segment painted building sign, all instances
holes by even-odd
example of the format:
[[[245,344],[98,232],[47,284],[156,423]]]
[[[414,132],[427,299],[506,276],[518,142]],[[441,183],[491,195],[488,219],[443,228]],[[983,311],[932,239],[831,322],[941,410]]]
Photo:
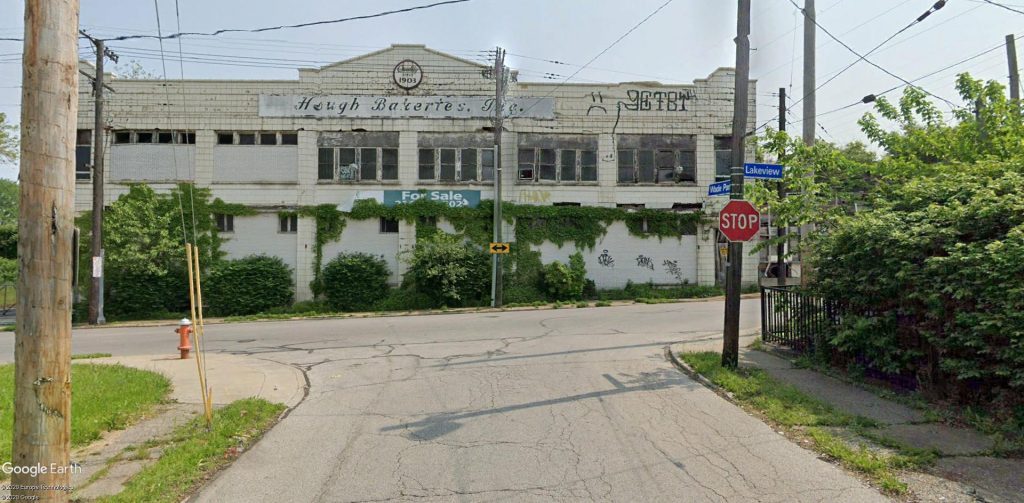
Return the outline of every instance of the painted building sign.
[[[423,71],[419,64],[411,60],[403,60],[394,67],[393,74],[394,83],[403,89],[409,90],[419,86],[423,78]]]
[[[259,117],[369,118],[489,118],[494,116],[495,98],[484,96],[377,96],[355,95],[259,95]],[[512,118],[554,119],[555,100],[551,97],[520,97],[505,99],[505,116]]]

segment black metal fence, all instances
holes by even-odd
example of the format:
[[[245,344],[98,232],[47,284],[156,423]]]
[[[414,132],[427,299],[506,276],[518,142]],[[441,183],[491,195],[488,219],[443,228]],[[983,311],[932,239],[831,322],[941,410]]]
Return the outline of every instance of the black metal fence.
[[[802,351],[808,350],[829,336],[841,320],[841,311],[837,303],[802,291],[797,286],[761,286],[762,339],[766,342],[787,346]]]

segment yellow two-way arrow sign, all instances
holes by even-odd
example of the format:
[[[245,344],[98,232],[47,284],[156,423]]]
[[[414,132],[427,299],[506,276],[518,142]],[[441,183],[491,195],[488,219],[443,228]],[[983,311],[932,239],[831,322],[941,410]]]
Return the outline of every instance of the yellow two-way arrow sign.
[[[510,252],[510,243],[491,242],[489,248],[490,254],[506,254]]]

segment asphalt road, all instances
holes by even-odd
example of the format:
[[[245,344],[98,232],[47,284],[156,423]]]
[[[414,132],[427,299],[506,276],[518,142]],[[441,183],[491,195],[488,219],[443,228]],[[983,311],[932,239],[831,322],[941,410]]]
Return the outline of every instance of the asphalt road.
[[[308,397],[254,447],[208,485],[196,498],[202,502],[274,501],[885,501],[876,491],[796,445],[684,375],[664,359],[664,346],[677,341],[694,341],[694,347],[720,348],[723,303],[719,301],[622,307],[216,325],[207,326],[208,349],[287,363],[302,368],[311,383]],[[169,327],[78,330],[74,334],[74,353],[152,354],[172,352],[177,339]],[[757,328],[759,301],[743,301],[742,328]],[[10,359],[12,337],[0,337],[0,359]]]

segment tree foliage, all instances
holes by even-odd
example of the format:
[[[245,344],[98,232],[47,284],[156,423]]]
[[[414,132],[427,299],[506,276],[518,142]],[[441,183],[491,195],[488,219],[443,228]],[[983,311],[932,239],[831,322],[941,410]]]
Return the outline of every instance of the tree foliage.
[[[548,295],[554,300],[558,301],[582,299],[586,283],[586,275],[585,262],[581,253],[578,251],[571,255],[568,264],[564,264],[556,260],[544,267],[544,281]]]
[[[471,305],[481,302],[488,293],[490,280],[490,260],[488,254],[478,246],[467,243],[460,237],[444,233],[436,233],[426,239],[418,241],[409,258],[409,269],[406,276],[415,290],[430,296],[438,307],[442,306],[453,307]]]
[[[18,128],[14,125],[8,124],[6,114],[0,112],[0,162],[14,162],[19,156]]]
[[[18,222],[20,189],[18,184],[12,180],[0,179],[0,226],[4,226],[8,225],[16,227]]]

